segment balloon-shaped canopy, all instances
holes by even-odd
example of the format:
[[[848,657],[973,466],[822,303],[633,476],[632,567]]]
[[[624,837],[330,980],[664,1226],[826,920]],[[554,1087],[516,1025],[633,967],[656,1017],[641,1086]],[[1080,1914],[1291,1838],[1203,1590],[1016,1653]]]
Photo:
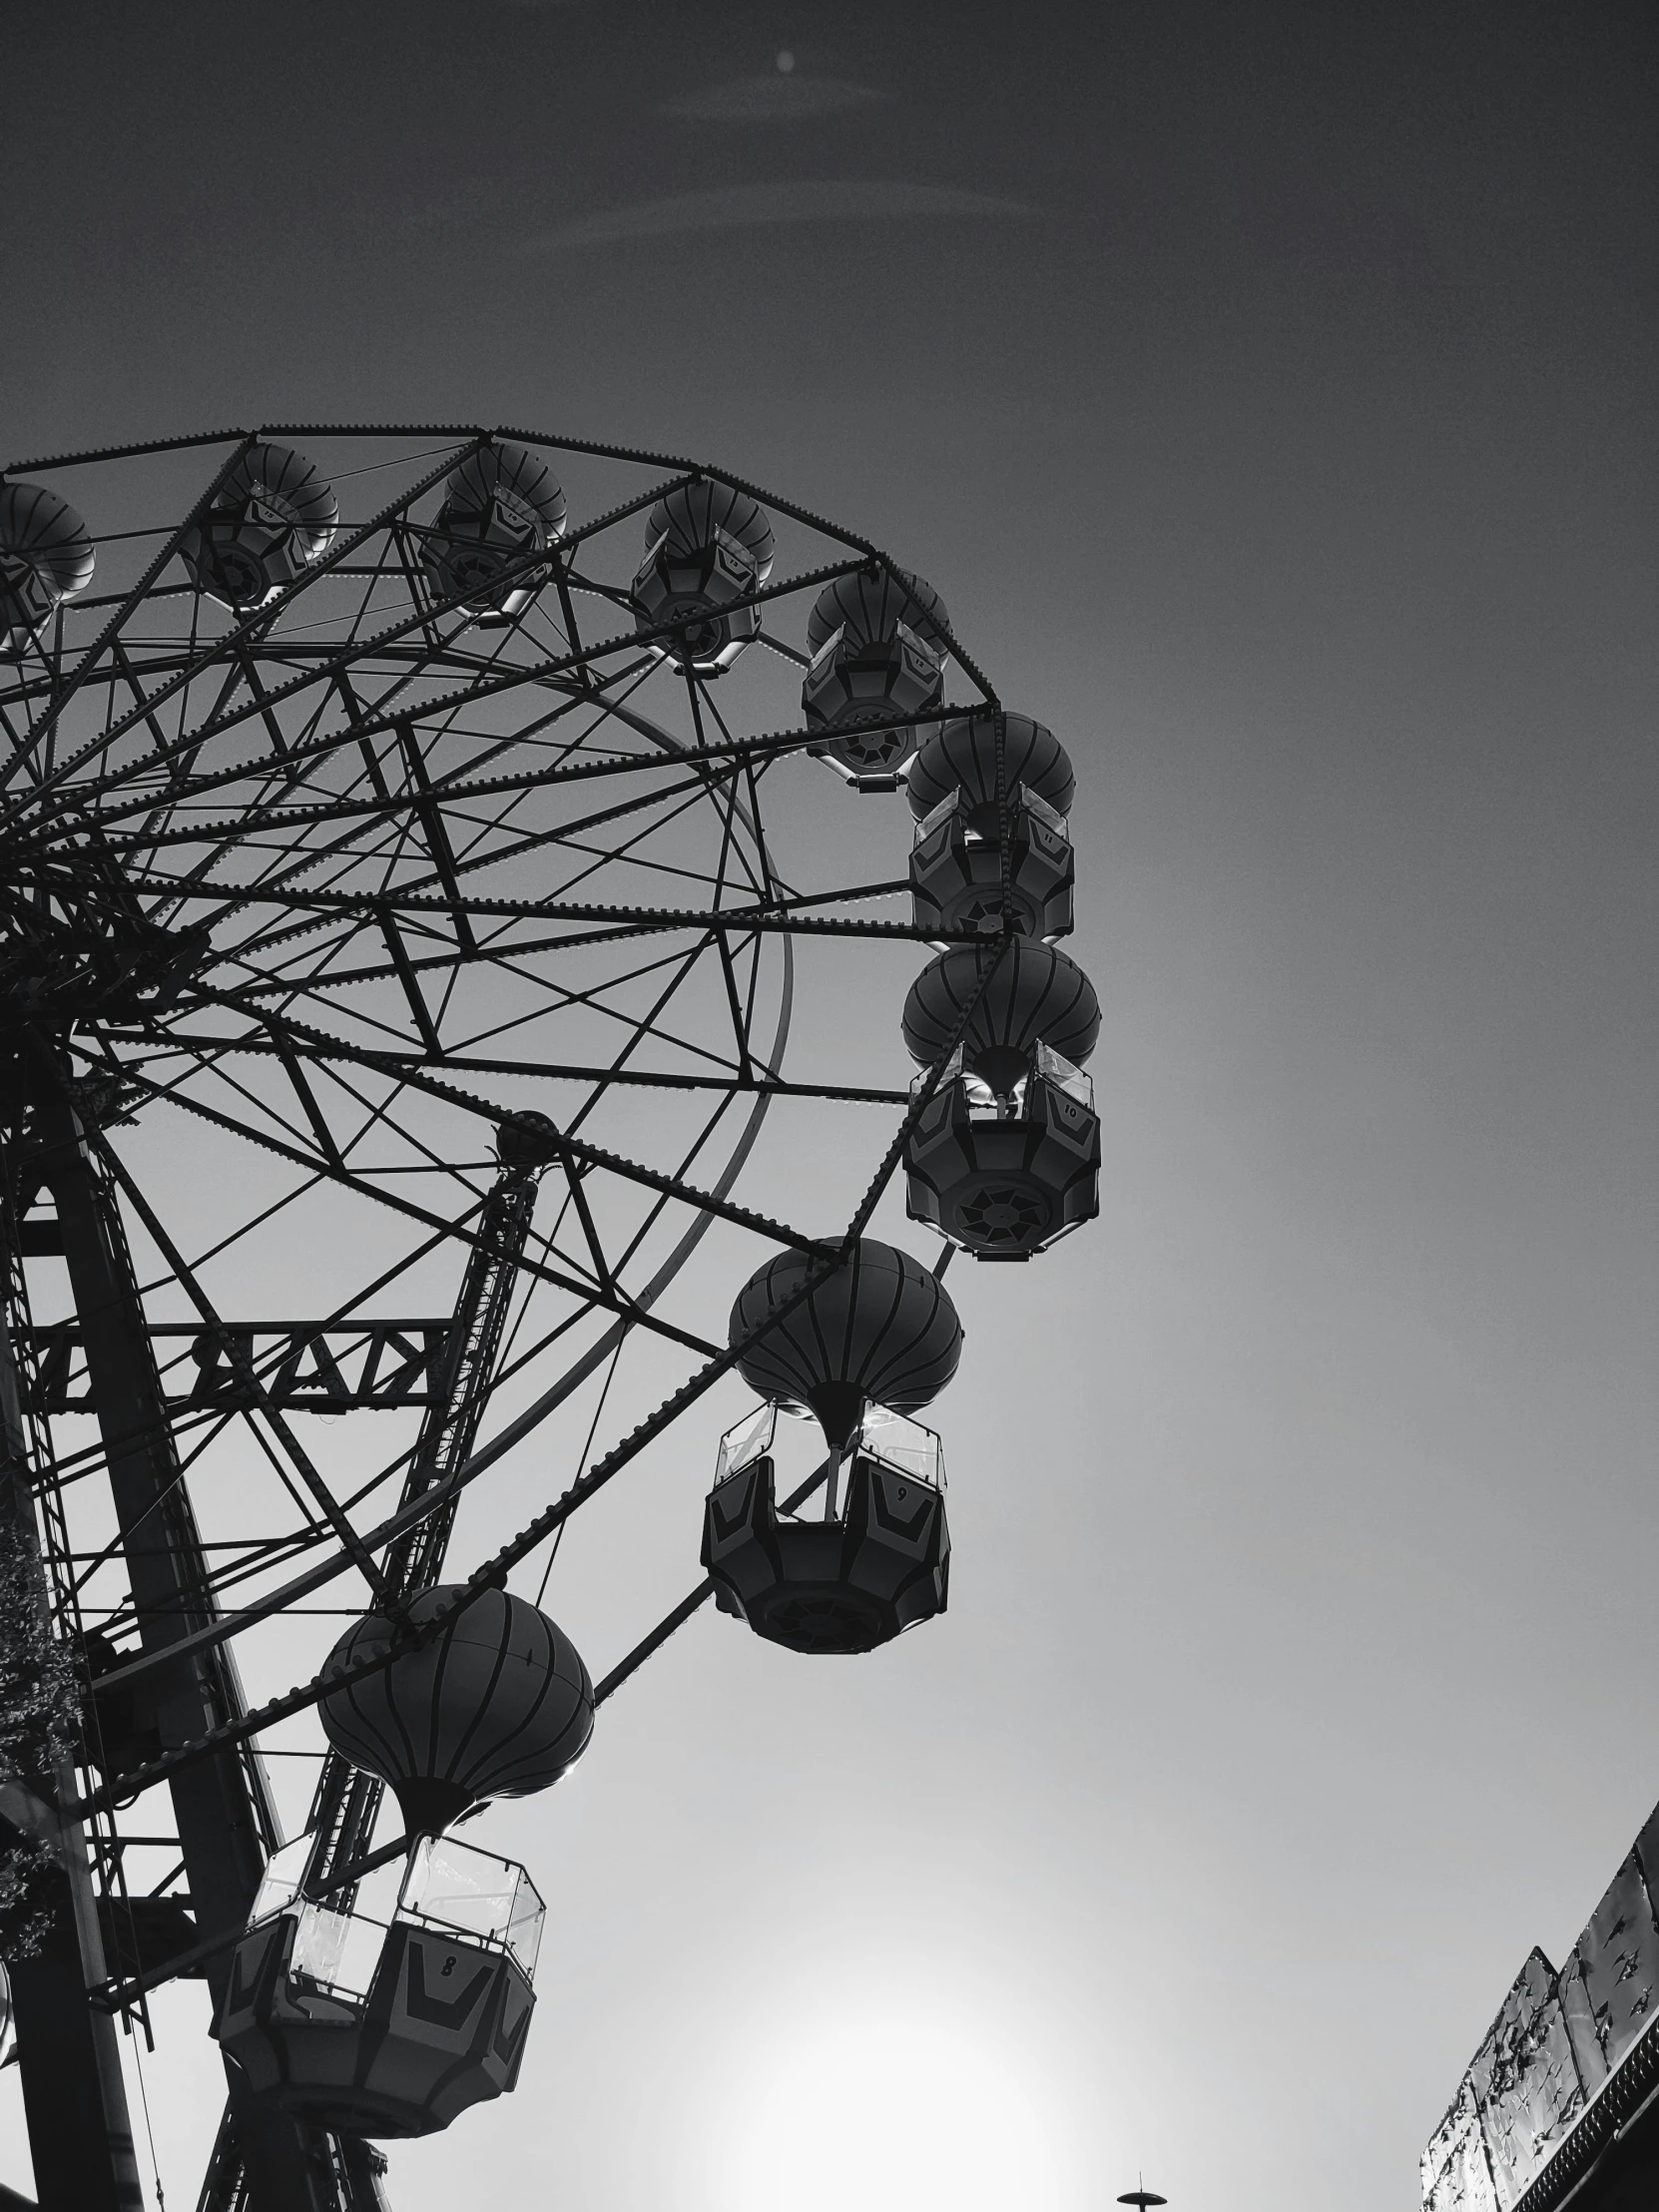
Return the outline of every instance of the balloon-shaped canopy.
[[[575,1648],[553,1621],[524,1599],[494,1589],[484,1591],[426,1642],[322,1699],[320,1713],[327,1740],[343,1757],[393,1787],[410,1833],[436,1833],[481,1799],[527,1795],[549,1786],[583,1753],[592,1731],[594,1694],[588,1672]],[[358,1621],[336,1645],[324,1667],[324,1676],[384,1651],[395,1633],[388,1619],[371,1614]],[[455,1595],[455,1586],[438,1585],[416,1598],[409,1608],[409,1624],[419,1627]]]
[[[933,653],[943,655],[949,618],[940,595],[920,577],[901,569],[896,577],[883,569],[871,574],[861,571],[836,579],[822,591],[809,616],[806,648],[813,660],[838,629],[858,643],[895,638],[901,625]]]
[[[31,615],[38,622],[58,604],[84,591],[92,579],[95,563],[95,546],[80,515],[54,491],[37,484],[22,481],[0,483],[0,618],[9,611],[25,623]],[[5,603],[16,600],[16,608],[8,609]]]
[[[330,485],[320,477],[313,463],[292,449],[264,442],[252,446],[237,463],[213,500],[213,514],[251,514],[255,519],[292,531],[295,554],[305,563],[315,559],[327,548],[338,521],[338,504]]]
[[[961,1039],[964,1065],[999,1093],[1007,1093],[1026,1073],[1032,1052],[1040,1042],[1076,1064],[1086,1060],[1097,1042],[1101,1017],[1097,996],[1087,974],[1063,953],[1045,943],[1022,937],[1009,941],[999,960],[993,948],[953,947],[936,957],[916,978],[907,994],[901,1020],[903,1039],[913,1058],[926,1067],[942,1057],[965,1008],[972,1000],[989,962],[998,963]]]
[[[850,1260],[767,1331],[739,1360],[739,1373],[759,1394],[785,1404],[811,1407],[832,1447],[844,1450],[868,1402],[906,1413],[927,1404],[956,1373],[963,1335],[954,1308],[937,1279],[908,1254],[873,1239],[861,1239]],[[788,1252],[758,1272],[742,1290],[732,1312],[728,1340],[735,1345],[794,1295],[816,1263],[807,1255]]]
[[[497,442],[469,455],[445,480],[441,521],[452,526],[471,517],[477,527],[498,511],[511,527],[539,550],[563,534],[568,506],[563,488],[543,457],[511,442]]]
[[[911,765],[907,785],[908,803],[918,822],[953,792],[959,792],[970,830],[993,838],[998,829],[996,807],[996,714],[991,710],[943,723],[925,739]],[[1005,713],[1003,719],[1006,790],[1011,800],[1022,783],[1063,817],[1070,811],[1076,783],[1066,750],[1046,727],[1021,714]]]
[[[721,484],[703,480],[671,491],[652,506],[646,521],[646,547],[649,554],[666,535],[672,547],[690,553],[713,543],[717,530],[741,543],[754,563],[758,582],[764,583],[772,570],[775,547],[774,534],[766,512],[750,495]]]

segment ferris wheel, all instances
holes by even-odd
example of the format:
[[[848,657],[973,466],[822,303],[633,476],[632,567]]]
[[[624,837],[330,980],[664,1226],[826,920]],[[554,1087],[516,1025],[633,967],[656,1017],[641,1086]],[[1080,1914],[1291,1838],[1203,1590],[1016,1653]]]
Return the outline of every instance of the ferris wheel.
[[[596,1708],[705,1601],[796,1654],[862,1654],[945,1610],[949,1553],[940,1440],[916,1419],[954,1373],[962,1335],[942,1278],[951,1255],[1022,1263],[1096,1214],[1101,1140],[1085,1063],[1101,1020],[1091,982],[1055,943],[1072,927],[1071,763],[1047,728],[1003,707],[931,586],[863,539],[710,465],[513,430],[306,426],[216,434],[23,464],[0,475],[0,1107],[5,1482],[0,1488],[0,1928],[40,2205],[89,2212],[142,2202],[119,2038],[151,2036],[150,1993],[183,1974],[207,1981],[229,2086],[203,2212],[365,2212],[384,2203],[382,2141],[427,2133],[513,2086],[526,2057],[541,1910],[532,1875],[452,1832],[481,1802],[548,1786],[585,1749]],[[735,1372],[761,1402],[717,1441],[688,1598],[663,1621],[618,1624],[628,1655],[596,1685],[569,1639],[523,1590],[569,1520]],[[530,1435],[557,1437],[555,1494],[507,1541],[467,1538],[490,1473]],[[270,1732],[310,1713],[326,1738],[297,1816],[269,1778]],[[867,1234],[888,1185],[903,1192],[918,1256]],[[610,1392],[638,1418],[594,1456],[601,1407]],[[793,1482],[781,1427],[821,1439]],[[318,1593],[351,1623],[309,1642]]]

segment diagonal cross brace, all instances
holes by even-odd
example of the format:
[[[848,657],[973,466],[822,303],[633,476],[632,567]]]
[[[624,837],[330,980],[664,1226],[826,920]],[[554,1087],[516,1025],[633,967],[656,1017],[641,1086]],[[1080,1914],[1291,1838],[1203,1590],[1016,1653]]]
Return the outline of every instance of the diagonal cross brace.
[[[280,1721],[317,1704],[323,1697],[383,1670],[407,1652],[427,1643],[488,1588],[502,1588],[509,1570],[601,1489],[782,1321],[844,1265],[869,1219],[913,1129],[932,1098],[951,1055],[980,1004],[1011,940],[1005,938],[964,1006],[938,1060],[931,1066],[837,1249],[806,1271],[799,1287],[738,1341],[716,1355],[581,1477],[479,1567],[418,1628],[406,1625],[372,1656],[295,1687],[257,1710],[104,1785],[69,1810],[77,1815],[137,1793],[227,1746],[245,1741]],[[438,1484],[427,1496],[437,1503]]]

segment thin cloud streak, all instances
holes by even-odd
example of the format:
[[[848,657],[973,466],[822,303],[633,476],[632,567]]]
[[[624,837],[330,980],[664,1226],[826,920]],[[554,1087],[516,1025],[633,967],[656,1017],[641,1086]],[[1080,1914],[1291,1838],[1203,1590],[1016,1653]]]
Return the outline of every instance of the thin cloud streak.
[[[778,73],[739,78],[663,103],[659,112],[679,119],[736,124],[782,124],[888,104],[894,96],[887,91],[843,80]]]
[[[779,181],[686,194],[578,217],[523,243],[520,253],[549,254],[628,240],[758,226],[915,218],[1031,217],[1041,212],[1021,202],[951,188],[870,180]]]

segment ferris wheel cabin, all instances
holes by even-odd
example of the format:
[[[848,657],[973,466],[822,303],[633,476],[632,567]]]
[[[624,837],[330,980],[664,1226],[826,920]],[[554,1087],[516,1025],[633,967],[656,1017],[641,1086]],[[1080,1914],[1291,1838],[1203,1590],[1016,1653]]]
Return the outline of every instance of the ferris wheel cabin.
[[[733,1345],[756,1337],[739,1361],[739,1372],[768,1401],[723,1438],[714,1487],[706,1502],[702,1558],[720,1605],[769,1640],[812,1655],[865,1653],[946,1608],[949,1549],[942,1456],[937,1435],[904,1416],[930,1401],[955,1374],[963,1342],[960,1322],[939,1281],[907,1254],[872,1239],[860,1239],[846,1263],[799,1299],[808,1261],[802,1254],[783,1255],[752,1277],[734,1306],[729,1333]],[[823,1464],[792,1495],[778,1498],[777,1415],[781,1411],[817,1420],[829,1450]]]
[[[901,1018],[906,1046],[925,1072],[946,1062],[906,1141],[907,1212],[980,1260],[1025,1261],[1098,1214],[1101,1143],[1091,1080],[1081,1069],[1098,1039],[1101,1009],[1089,977],[1049,940],[1071,927],[1072,854],[1059,807],[1069,805],[1074,787],[1069,761],[1049,731],[1023,717],[986,715],[944,724],[912,762],[908,798],[920,821],[911,862],[912,905],[918,925],[1001,931],[1004,912],[1015,930],[999,947],[950,944],[914,979]]]
[[[247,1932],[235,1947],[229,1989],[212,2031],[258,2100],[310,2124],[372,2139],[419,2136],[443,2129],[465,2108],[510,2091],[516,2083],[535,2001],[532,1980],[544,1917],[543,1903],[522,1867],[446,1837],[421,1837],[406,1862],[377,1871],[346,1890],[308,1900],[301,1886],[312,1839],[303,1835],[271,1859]]]
[[[336,496],[309,460],[291,449],[265,441],[253,444],[235,461],[200,522],[181,540],[180,555],[198,590],[239,614],[253,613],[275,599],[326,550],[338,523]]]
[[[0,644],[6,651],[19,651],[40,635],[62,605],[84,593],[93,578],[96,551],[84,521],[70,504],[45,486],[21,481],[0,482]]]
[[[1005,897],[1013,927],[1024,935],[1053,941],[1073,928],[1074,859],[1065,816],[1075,789],[1068,759],[1050,731],[1020,715],[983,715],[946,722],[927,739],[910,764],[905,790],[917,826],[908,869],[914,921],[918,927],[945,933],[974,928],[988,935],[999,933]],[[1001,743],[1004,803],[997,798],[997,749]]]
[[[642,633],[672,625],[668,637],[655,641],[655,650],[699,676],[713,677],[730,668],[761,627],[759,608],[743,602],[770,577],[775,551],[771,522],[756,500],[733,488],[701,480],[673,489],[652,507],[647,518],[645,554],[631,588],[637,624]]]
[[[495,440],[470,455],[447,477],[438,513],[420,537],[420,562],[435,602],[457,603],[481,620],[510,620],[525,611],[547,580],[548,570],[534,560],[565,534],[567,503],[563,489],[545,460],[516,444]]]
[[[530,435],[282,429],[105,455],[180,491],[159,512],[92,491],[94,528],[41,484],[0,481],[0,646],[39,788],[20,786],[7,989],[17,1031],[39,1036],[0,1089],[10,1168],[7,1325],[39,1419],[40,1602],[84,1682],[78,1785],[103,1837],[55,1908],[55,1957],[14,1978],[37,2194],[52,2212],[119,2212],[135,2191],[115,2014],[142,2021],[147,1990],[202,1965],[232,2086],[201,2200],[205,2212],[355,2212],[383,2162],[368,2143],[429,2135],[514,2088],[527,2050],[543,1905],[525,1868],[449,1833],[484,1802],[548,1788],[587,1747],[597,1694],[577,1651],[506,1579],[574,1507],[567,1487],[460,1582],[440,1577],[494,1386],[532,1356],[563,1363],[537,1406],[586,1380],[616,1324],[649,1329],[736,1369],[763,1404],[725,1437],[701,1519],[702,1582],[606,1679],[606,1695],[708,1595],[766,1643],[815,1657],[872,1652],[947,1609],[951,1549],[940,1438],[917,1420],[958,1369],[963,1331],[941,1280],[951,1249],[1023,1259],[1096,1212],[1100,1141],[1084,1062],[1100,1028],[1093,987],[1054,942],[1072,928],[1071,766],[1051,732],[993,702],[932,587],[843,532],[787,510],[823,546],[774,604],[768,511],[717,472]],[[767,1110],[785,1116],[795,929],[821,933],[826,902],[831,941],[920,939],[900,1029],[927,1089],[841,1240],[748,1212],[729,1197]],[[105,1131],[152,1101],[290,1162],[340,1245],[373,1254],[369,1302],[454,1234],[456,1292],[415,1322],[345,1307],[290,1325],[238,1316],[162,1238],[169,1204],[212,1200],[230,1232],[197,1264],[236,1296],[242,1237],[258,1230],[270,1281],[304,1280],[315,1230],[276,1208],[252,1218],[237,1155],[187,1143],[156,1206]],[[249,1711],[224,1642],[286,1610],[278,1577],[314,1546],[303,1573],[356,1569],[371,1596],[286,1712],[315,1711],[326,1742],[302,1833],[288,1845],[256,1746],[272,1709]],[[906,794],[882,876],[779,896],[756,762],[821,758],[855,790]],[[368,1534],[288,1416],[413,1411],[394,1516]],[[760,1237],[720,1355],[651,1309],[715,1222]],[[275,1535],[204,1542],[189,1486],[216,1482],[257,1413],[282,1517]],[[801,682],[803,726],[774,735],[709,688],[760,634],[764,593],[770,643],[735,682]],[[60,1480],[50,1432],[58,1413],[95,1413],[120,1545],[91,1482]],[[636,950],[685,929],[699,947],[664,1021],[636,1006]],[[860,1233],[896,1164],[912,1215],[946,1240],[932,1265]],[[71,1310],[32,1320],[24,1260],[63,1255]],[[569,536],[564,488],[601,464],[632,474]],[[606,1477],[698,1398],[685,1388],[612,1447]],[[57,2120],[71,2073],[105,2130],[82,2145]],[[145,1282],[121,1226],[129,1204],[173,1272]],[[129,1848],[176,1868],[148,1898],[122,1892]],[[541,1176],[565,1180],[572,1206],[531,1246]],[[688,1153],[683,1086],[714,1092],[702,1146]],[[595,1048],[617,1019],[669,1059]],[[100,1626],[77,1616],[84,1517]],[[905,1108],[890,1065],[848,1095]],[[179,1668],[161,1652],[182,1619],[205,1656]],[[984,704],[942,706],[952,654]],[[167,1784],[155,1821],[127,1822],[135,1791]],[[726,900],[750,876],[766,927]],[[224,1067],[244,1053],[256,1072],[232,1097]],[[570,1113],[549,1078],[593,1092]],[[488,1071],[470,1055],[513,1031]]]
[[[765,1639],[809,1655],[865,1653],[946,1609],[949,1554],[942,1451],[936,1433],[883,1407],[871,1406],[849,1444],[843,1497],[830,1472],[827,1506],[809,1518],[780,1505],[773,1441],[779,1408],[769,1404],[727,1433],[706,1508],[702,1558],[721,1610],[742,1618]]]
[[[806,635],[810,664],[801,695],[806,728],[832,734],[811,748],[858,791],[891,792],[897,788],[901,766],[916,744],[915,731],[906,718],[931,711],[940,701],[949,621],[943,602],[930,585],[907,571],[890,572],[873,564],[827,586],[813,608]]]

